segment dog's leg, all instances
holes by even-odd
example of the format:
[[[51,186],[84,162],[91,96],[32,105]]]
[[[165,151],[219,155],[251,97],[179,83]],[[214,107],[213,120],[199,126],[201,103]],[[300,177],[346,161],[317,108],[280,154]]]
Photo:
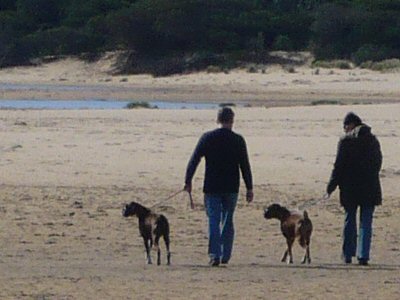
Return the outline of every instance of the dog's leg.
[[[306,245],[305,253],[304,257],[302,261],[302,264],[305,264],[307,262],[309,265],[311,262],[310,253],[310,249],[309,245],[310,244]]]
[[[286,262],[288,253],[288,251],[287,249],[284,253],[283,258],[282,256],[281,262]]]
[[[305,263],[307,260],[307,250],[306,248],[306,252],[303,258],[301,263],[304,264],[305,264]]]
[[[288,264],[293,264],[292,246],[293,246],[294,239],[287,239],[288,250],[286,251],[288,251],[289,259]]]
[[[307,260],[308,256],[307,251],[307,247],[305,251],[306,251],[306,252],[301,263],[304,264],[305,264],[305,263]]]
[[[149,239],[144,237],[143,238],[146,251],[146,256],[147,264],[152,264],[150,249],[151,249],[149,243]]]
[[[154,244],[157,251],[157,265],[160,265],[161,263],[161,253],[159,245],[159,241],[160,237],[158,234],[156,234]]]
[[[170,265],[171,254],[170,251],[170,243],[169,234],[166,234],[162,237],[164,237],[165,245],[166,245],[167,255],[167,265]]]
[[[310,238],[308,237],[307,236],[304,240],[304,244],[302,245],[305,249],[305,253],[304,257],[302,261],[303,264],[307,262],[309,264],[311,263],[310,248]]]

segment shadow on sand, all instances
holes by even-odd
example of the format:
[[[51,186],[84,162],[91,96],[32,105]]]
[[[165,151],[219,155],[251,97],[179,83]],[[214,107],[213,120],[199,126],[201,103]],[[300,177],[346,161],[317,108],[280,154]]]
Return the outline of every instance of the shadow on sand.
[[[228,265],[221,265],[214,269],[223,269],[227,268],[232,269],[240,268],[259,269],[259,268],[266,269],[299,269],[325,270],[340,271],[344,270],[365,271],[400,271],[400,265],[376,264],[371,264],[367,266],[361,266],[357,264],[351,264],[347,265],[343,264],[327,263],[305,265],[295,264],[291,265],[283,264],[261,264],[257,263],[243,264],[237,264],[233,263]],[[199,264],[184,264],[179,267],[202,269],[212,268],[206,264],[203,265]]]

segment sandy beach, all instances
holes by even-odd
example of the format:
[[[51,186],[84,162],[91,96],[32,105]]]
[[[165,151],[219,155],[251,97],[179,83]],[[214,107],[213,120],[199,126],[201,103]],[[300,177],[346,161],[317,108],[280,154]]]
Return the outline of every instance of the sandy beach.
[[[241,68],[227,73],[199,73],[155,78],[149,75],[113,75],[113,56],[106,56],[93,64],[71,58],[30,67],[0,69],[0,100],[86,100],[173,101],[223,103],[237,103],[235,130],[246,137],[254,177],[255,199],[251,205],[245,204],[242,187],[235,219],[236,233],[234,255],[229,266],[210,269],[207,265],[207,224],[203,204],[202,186],[204,162],[198,168],[194,182],[195,210],[190,209],[187,195],[182,193],[165,202],[168,197],[182,188],[187,161],[201,133],[215,128],[216,110],[0,110],[0,250],[0,299],[356,299],[400,299],[400,250],[399,193],[400,159],[398,143],[400,104],[399,73],[382,73],[365,70],[313,69],[307,65],[295,66],[294,72],[287,72],[282,66],[269,65],[264,72],[250,73]],[[384,198],[383,205],[375,211],[371,266],[345,265],[340,260],[343,213],[336,191],[329,201],[321,201],[332,167],[338,140],[342,133],[342,118],[349,110],[358,113],[380,139],[384,160],[381,176]],[[163,256],[163,266],[147,265],[136,219],[122,219],[121,208],[131,201],[137,201],[168,217],[171,225],[172,265],[167,267]],[[301,265],[302,250],[297,244],[294,249],[295,263],[289,266],[279,261],[286,246],[277,221],[265,221],[262,210],[275,201],[292,209],[306,208],[314,224],[311,251],[312,265]],[[326,99],[343,105],[309,105]]]
[[[164,101],[213,102],[222,103],[231,102],[254,106],[283,106],[308,105],[316,101],[326,100],[346,104],[397,103],[400,98],[399,80],[400,72],[394,71],[385,73],[357,68],[347,70],[335,69],[311,68],[311,59],[307,53],[299,54],[304,63],[290,66],[272,64],[256,68],[256,72],[249,73],[247,68],[230,70],[228,74],[202,72],[164,77],[153,77],[149,75],[112,75],[115,71],[116,54],[109,53],[97,61],[90,63],[74,58],[69,58],[29,67],[4,68],[0,70],[0,99],[37,99],[82,100],[95,99],[141,101]]]
[[[227,267],[211,268],[207,266],[207,226],[201,191],[204,167],[203,161],[196,173],[193,193],[196,209],[190,210],[187,194],[180,194],[167,201],[163,200],[182,188],[186,164],[199,137],[203,131],[215,128],[216,111],[209,110],[0,110],[1,157],[0,188],[0,299],[396,299],[400,298],[400,229],[399,178],[400,174],[399,127],[400,104],[367,105],[352,105],[236,108],[235,130],[246,137],[254,177],[255,199],[251,205],[245,204],[242,187],[235,218],[236,236],[233,258]],[[381,142],[384,159],[381,177],[384,196],[383,205],[376,209],[370,266],[345,265],[340,261],[343,212],[339,204],[337,191],[328,202],[318,201],[324,193],[336,152],[336,146],[342,131],[342,119],[347,111],[355,111],[371,126]],[[160,266],[145,264],[144,247],[138,232],[137,219],[122,219],[121,212],[124,203],[138,201],[167,216],[171,224],[172,266],[165,266],[165,255]],[[262,209],[275,201],[291,208],[306,207],[315,227],[311,246],[312,264],[301,265],[302,250],[297,244],[294,249],[295,264],[289,266],[279,261],[286,246],[277,221],[265,221]],[[42,84],[54,75],[44,72],[41,77],[28,68],[25,83],[23,69],[0,70],[2,82],[14,82],[17,75],[19,83]],[[398,94],[398,89],[380,77],[379,82],[368,82],[365,93]],[[330,85],[332,91],[343,84],[343,93],[358,95],[362,84],[353,83],[354,89],[347,92],[345,82]],[[173,81],[175,77],[153,79],[142,75],[143,82],[155,80],[154,87],[164,88],[162,81]],[[275,90],[297,97],[296,90],[302,86],[289,85]],[[3,91],[2,98],[10,98],[13,92]],[[191,75],[176,78],[189,81]],[[112,84],[116,89],[126,83]],[[210,78],[210,74],[196,74]],[[222,89],[224,84],[215,83]]]

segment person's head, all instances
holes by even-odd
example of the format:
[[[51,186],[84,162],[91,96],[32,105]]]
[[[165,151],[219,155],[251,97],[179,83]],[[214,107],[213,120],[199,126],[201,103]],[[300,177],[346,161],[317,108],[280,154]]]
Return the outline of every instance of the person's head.
[[[347,133],[351,131],[356,127],[362,124],[362,122],[361,118],[354,113],[352,112],[348,112],[343,121],[343,127],[345,132]]]
[[[218,112],[217,121],[222,127],[227,128],[232,128],[234,120],[234,113],[232,109],[228,107],[222,107]]]

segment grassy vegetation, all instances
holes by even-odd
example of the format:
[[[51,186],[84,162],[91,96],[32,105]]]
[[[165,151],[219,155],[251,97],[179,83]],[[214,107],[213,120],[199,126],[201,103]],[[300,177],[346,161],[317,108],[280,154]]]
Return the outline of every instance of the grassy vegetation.
[[[348,69],[352,69],[353,67],[351,62],[346,60],[330,60],[332,61],[317,60],[312,63],[312,67],[315,68],[329,68]]]
[[[151,105],[148,102],[142,101],[139,102],[131,102],[126,105],[126,108],[129,109],[136,109],[140,108],[151,109],[157,108]]]
[[[369,61],[365,62],[360,65],[361,68],[370,69],[375,71],[379,71],[383,72],[388,71],[399,70],[400,68],[400,59],[389,59],[377,62]]]
[[[317,101],[313,101],[312,100],[311,105],[315,106],[318,105],[339,105],[343,104],[339,101],[335,100],[315,100]]]

